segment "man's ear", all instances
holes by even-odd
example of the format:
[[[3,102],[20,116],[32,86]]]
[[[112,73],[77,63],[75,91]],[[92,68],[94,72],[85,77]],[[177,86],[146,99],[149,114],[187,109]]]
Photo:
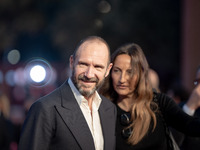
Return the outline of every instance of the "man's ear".
[[[74,55],[71,55],[69,60],[70,62],[70,68],[72,71],[74,62],[73,56]]]
[[[105,76],[106,78],[108,76],[113,65],[111,62],[107,68]]]

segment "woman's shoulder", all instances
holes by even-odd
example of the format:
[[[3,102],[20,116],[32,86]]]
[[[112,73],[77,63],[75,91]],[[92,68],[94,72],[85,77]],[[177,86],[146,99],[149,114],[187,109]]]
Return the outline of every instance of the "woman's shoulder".
[[[155,103],[159,103],[163,101],[164,101],[169,98],[165,93],[158,92],[154,91],[153,94],[153,101],[157,102]]]
[[[181,108],[177,105],[175,101],[164,93],[154,93],[154,100],[158,105],[159,109],[162,113],[162,114],[165,118],[172,118],[176,113],[181,111]],[[166,119],[168,120],[170,119]]]
[[[166,94],[161,92],[155,92],[154,90],[153,94],[154,96],[153,97],[153,101],[157,103],[159,107],[167,107],[171,105],[174,105],[175,103],[175,101],[170,97]]]

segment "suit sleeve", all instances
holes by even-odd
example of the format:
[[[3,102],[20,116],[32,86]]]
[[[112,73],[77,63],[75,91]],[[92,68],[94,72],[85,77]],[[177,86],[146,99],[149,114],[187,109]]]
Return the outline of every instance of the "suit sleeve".
[[[23,126],[20,138],[19,146],[19,150],[47,150],[50,144],[51,139],[52,135],[52,122],[51,112],[42,102],[38,101],[32,105],[27,116],[23,125]]]

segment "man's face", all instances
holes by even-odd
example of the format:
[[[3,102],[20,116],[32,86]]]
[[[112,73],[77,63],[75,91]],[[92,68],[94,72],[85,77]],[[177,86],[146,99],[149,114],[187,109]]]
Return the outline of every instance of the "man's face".
[[[200,84],[200,70],[199,68],[196,74],[196,78],[194,82],[195,86],[196,85]]]
[[[108,67],[108,50],[107,46],[103,43],[98,41],[85,41],[79,48],[76,54],[76,56],[75,61],[71,55],[70,60],[70,67],[72,70],[72,80],[76,87],[82,95],[86,98],[87,98],[91,97],[94,93],[102,84],[105,78],[109,73],[110,69],[112,66],[110,63]]]

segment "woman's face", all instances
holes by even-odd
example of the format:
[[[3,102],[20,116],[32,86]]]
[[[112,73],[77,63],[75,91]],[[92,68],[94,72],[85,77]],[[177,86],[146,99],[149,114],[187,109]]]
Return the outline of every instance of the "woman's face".
[[[113,67],[111,74],[112,79],[113,83],[114,90],[118,93],[119,96],[133,96],[136,85],[137,77],[134,73],[131,67],[131,57],[129,55],[125,54],[122,54],[117,56],[114,62]]]

